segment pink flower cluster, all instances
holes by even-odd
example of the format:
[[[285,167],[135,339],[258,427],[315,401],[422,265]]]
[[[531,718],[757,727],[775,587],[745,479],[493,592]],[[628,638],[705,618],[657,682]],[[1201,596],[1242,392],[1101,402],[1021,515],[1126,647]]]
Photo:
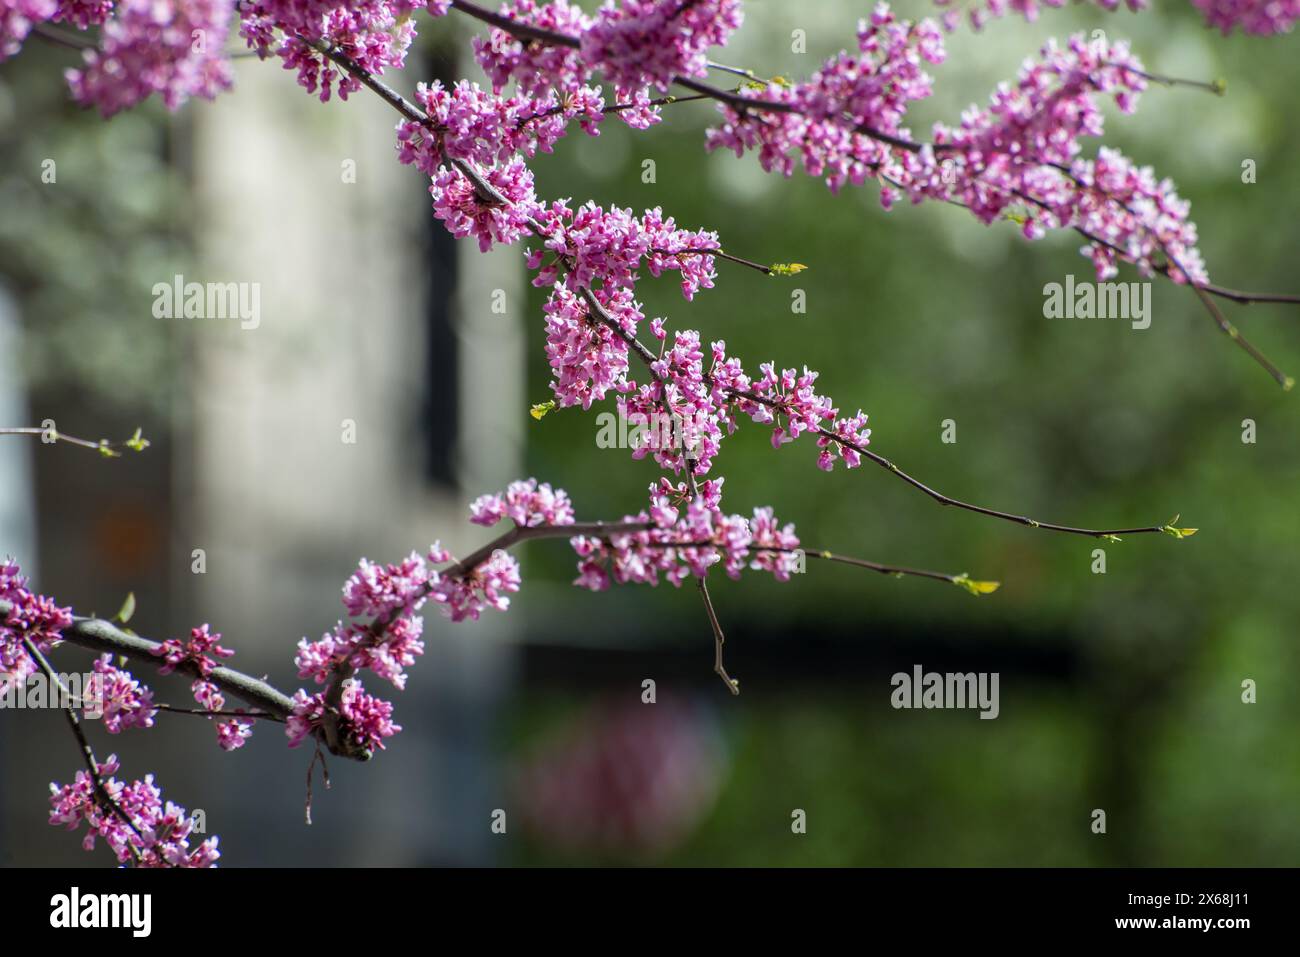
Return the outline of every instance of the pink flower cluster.
[[[770,508],[755,510],[752,519],[723,513],[720,506],[723,478],[699,481],[697,496],[692,497],[685,483],[673,484],[663,477],[650,490],[650,509],[624,519],[628,522],[646,522],[653,526],[644,530],[611,534],[607,540],[588,536],[575,536],[570,542],[579,558],[576,585],[595,591],[607,589],[612,582],[657,585],[661,576],[676,587],[690,577],[703,578],[711,567],[719,564],[731,578],[739,578],[745,567],[771,572],[777,580],[784,581],[800,567],[799,540],[792,525],[778,526]]]
[[[362,559],[358,569],[343,586],[343,602],[351,617],[372,619],[369,623],[339,622],[317,642],[300,641],[296,661],[299,678],[310,678],[323,685],[345,666],[355,671],[370,669],[399,689],[404,689],[407,677],[406,671],[424,651],[422,636],[423,621],[415,614],[440,583],[436,572],[430,572],[425,559],[414,552],[398,564],[381,565]],[[441,563],[451,558],[435,544],[428,559]]]
[[[52,783],[50,824],[74,830],[84,823],[88,829],[82,846],[93,851],[97,838],[103,838],[120,863],[146,867],[213,867],[220,856],[215,835],[194,848],[190,847],[194,821],[185,809],[169,801],[164,803],[152,775],[126,784],[110,777],[120,768],[115,754],[97,767],[109,798],[116,803],[130,823],[101,802],[90,774],[85,770],[78,771],[72,784],[60,786]]]
[[[1133,262],[1144,275],[1166,267],[1175,281],[1208,281],[1187,204],[1178,199],[1169,181],[1156,182],[1149,170],[1138,170],[1113,151],[1091,161],[1081,159],[1081,139],[1102,134],[1101,97],[1112,97],[1122,112],[1133,112],[1148,77],[1126,44],[1075,35],[1064,47],[1051,40],[1022,69],[1015,83],[998,86],[987,107],[966,110],[958,127],[935,124],[932,144],[915,141],[902,123],[908,103],[929,95],[929,82],[919,64],[943,59],[942,44],[934,24],[913,25],[895,19],[883,3],[859,32],[860,57],[840,54],[805,84],[772,85],[762,94],[745,90],[746,98],[778,103],[792,113],[770,106],[741,111],[722,105],[723,123],[708,133],[707,147],[733,149],[738,155],[755,148],[764,168],[791,175],[797,154],[810,174],[824,176],[832,189],[879,178],[883,203],[888,209],[900,191],[916,202],[934,198],[966,207],[985,224],[1014,214],[1027,238],[1036,239],[1053,229],[1081,229],[1092,239],[1086,250],[1102,279],[1113,275],[1118,257]]]
[[[935,126],[935,160],[921,177],[912,179],[909,190],[916,200],[930,195],[967,206],[982,222],[991,223],[1018,207],[1025,237],[1037,239],[1051,229],[1078,228],[1095,238],[1084,251],[1091,256],[1101,279],[1114,275],[1117,252],[1147,275],[1167,258],[1177,260],[1169,275],[1176,280],[1208,281],[1187,204],[1178,199],[1169,180],[1157,184],[1150,170],[1137,170],[1117,152],[1104,149],[1095,162],[1080,158],[1082,136],[1101,136],[1103,122],[1097,98],[1109,94],[1123,112],[1132,112],[1147,81],[1142,66],[1123,42],[1111,44],[1101,37],[1089,40],[1079,33],[1064,48],[1049,40],[1037,60],[1026,63],[1015,85],[998,88],[986,109],[968,109],[958,129]]]
[[[837,456],[849,469],[860,466],[860,454],[857,448],[868,445],[871,430],[866,427],[867,415],[860,410],[854,416],[840,417],[831,399],[817,393],[814,386],[819,374],[805,367],[801,375],[793,369],[776,370],[774,363],[760,364],[760,376],[747,390],[740,379],[734,388],[755,398],[738,397],[736,406],[758,423],[774,425],[771,439],[774,449],[793,441],[806,433],[817,434],[818,466],[825,471],[832,471]],[[835,435],[839,442],[820,433],[823,429]]]
[[[159,672],[165,675],[187,666],[195,667],[201,677],[208,677],[219,664],[208,654],[221,658],[233,657],[234,651],[219,644],[221,634],[210,634],[207,623],[192,629],[189,640],[167,639],[153,652],[156,656],[164,658],[164,662],[159,668]]]
[[[740,0],[607,0],[581,38],[581,53],[588,66],[599,69],[620,92],[627,94],[650,86],[667,91],[675,76],[702,76],[707,74],[706,59],[708,48],[726,43],[731,33],[740,27],[742,19]]]
[[[82,31],[93,25],[103,23],[113,9],[112,0],[0,0],[0,62],[17,53],[34,25],[46,22],[70,23]]]
[[[1240,27],[1247,34],[1268,35],[1289,32],[1300,18],[1300,0],[1193,0],[1194,5],[1205,14],[1208,25],[1218,28],[1226,36],[1236,27]]]
[[[234,0],[120,0],[116,15],[103,25],[99,48],[84,51],[85,68],[66,72],[74,99],[85,106],[96,106],[105,118],[135,105],[154,93],[159,94],[168,109],[175,110],[192,95],[210,99],[232,84],[231,66],[224,49],[234,11]]]
[[[628,358],[628,343],[595,313],[585,297],[562,286],[556,286],[543,307],[546,325],[546,354],[553,373],[550,386],[561,408],[579,405],[586,411],[596,401],[603,400],[611,389],[621,390],[627,386]],[[628,288],[609,290],[602,288],[590,293],[628,337],[635,337],[639,323],[644,317]]]
[[[211,634],[207,623],[191,630],[191,637],[185,642],[175,639],[166,639],[153,653],[165,660],[159,669],[161,674],[169,674],[178,669],[196,671],[197,677],[191,686],[191,691],[198,704],[206,711],[223,711],[226,702],[217,685],[210,680],[210,675],[218,665],[214,658],[228,658],[235,653],[219,644],[220,634]],[[240,748],[251,734],[252,720],[233,717],[217,723],[218,744],[221,748],[228,751]]]
[[[497,244],[511,245],[529,233],[533,213],[539,210],[535,200],[532,173],[522,160],[516,159],[504,165],[487,170],[484,176],[486,181],[505,202],[485,201],[470,178],[459,169],[441,168],[434,176],[430,189],[435,217],[443,221],[449,231],[458,238],[476,236],[480,252],[487,252]]]
[[[111,665],[112,655],[106,653],[93,662],[94,686],[93,693],[102,715],[105,729],[114,735],[130,727],[152,728],[157,710],[153,703],[153,692],[143,685],[128,672]]]
[[[426,115],[426,122],[404,121],[398,125],[399,159],[432,176],[446,160],[463,160],[485,168],[510,161],[517,153],[531,158],[538,152],[551,152],[555,142],[565,134],[568,121],[577,118],[591,133],[603,117],[603,101],[597,89],[585,89],[585,95],[569,94],[559,101],[551,92],[538,97],[517,93],[509,97],[483,90],[477,83],[461,80],[448,89],[440,82],[418,84],[415,99]]]
[[[562,489],[554,490],[548,482],[539,484],[535,478],[512,482],[503,493],[483,494],[470,505],[471,522],[488,527],[495,525],[505,518],[510,518],[518,527],[534,527],[544,525],[568,525],[574,523],[574,510],[566,492]]]
[[[51,598],[33,593],[26,587],[28,581],[13,558],[0,562],[0,599],[10,603],[9,613],[0,621],[0,671],[12,676],[12,681],[21,682],[38,670],[37,663],[27,654],[22,643],[25,637],[44,655],[61,641],[61,632],[72,624],[73,619],[70,608],[59,607]]]
[[[1065,7],[1068,0],[974,0],[967,10],[967,16],[973,28],[979,30],[991,19],[1000,18],[1012,12],[1021,14],[1027,21],[1037,21],[1041,5],[1053,8]],[[961,21],[960,0],[935,0],[937,5],[943,7],[955,6],[944,14],[942,20],[946,30],[954,30]],[[1149,0],[1122,0],[1128,9],[1135,12],[1146,8]],[[1106,10],[1113,11],[1121,7],[1121,0],[1092,0]]]
[[[896,18],[886,3],[879,3],[868,20],[858,26],[858,54],[841,53],[831,59],[807,81],[790,85],[773,82],[764,90],[742,89],[742,97],[780,104],[783,110],[739,110],[722,104],[723,124],[707,132],[707,149],[731,149],[738,156],[755,149],[763,169],[792,175],[796,153],[809,175],[823,177],[834,192],[847,183],[857,185],[898,163],[887,147],[887,138],[911,140],[910,133],[902,124],[909,103],[931,95],[931,79],[923,68],[923,63],[941,63],[945,55],[941,32],[932,20],[914,24]]]
[[[1197,228],[1189,218],[1190,202],[1179,198],[1170,179],[1157,180],[1152,167],[1138,167],[1116,150],[1101,148],[1095,161],[1079,161],[1070,172],[1078,187],[1071,221],[1102,241],[1092,243],[1083,250],[1093,261],[1100,281],[1115,277],[1119,255],[1136,264],[1146,276],[1163,260],[1167,260],[1167,273],[1176,282],[1208,283],[1206,267],[1197,246]]]
[[[543,245],[528,251],[528,267],[539,271],[532,284],[541,287],[563,283],[573,290],[594,285],[598,279],[601,287],[634,287],[642,262],[656,278],[666,270],[680,271],[682,293],[689,302],[700,288],[712,288],[716,274],[713,254],[721,248],[716,231],[678,229],[672,216],[665,218],[661,208],[649,209],[639,218],[631,210],[612,206],[608,211],[590,201],[573,211],[564,200],[552,203],[539,219]]]
[[[400,731],[402,726],[392,723],[392,703],[364,693],[359,681],[351,680],[344,685],[339,707],[340,731],[353,747],[368,753],[386,748],[384,740]],[[323,692],[310,695],[300,689],[295,696],[295,708],[286,723],[290,749],[299,746],[305,738],[317,731],[323,724],[326,708]]]
[[[449,10],[449,0],[362,0],[356,3],[342,3],[337,0],[256,0],[241,5],[241,33],[250,48],[264,58],[273,55],[282,59],[286,69],[296,70],[299,84],[310,93],[318,93],[321,102],[327,102],[336,90],[343,101],[362,84],[354,77],[342,71],[321,54],[316,46],[325,44],[340,52],[377,77],[390,68],[401,68],[416,31],[410,15],[421,8],[438,17]]]
[[[505,30],[492,28],[485,39],[477,36],[473,41],[476,60],[486,73],[495,92],[499,93],[513,80],[519,93],[542,99],[553,90],[574,93],[588,86],[591,71],[584,63],[578,49],[567,45],[539,43],[521,40]],[[592,21],[580,8],[564,0],[542,3],[537,0],[508,0],[499,9],[500,13],[514,21],[570,37],[579,37],[589,29]]]
[[[1208,25],[1220,29],[1225,36],[1239,26],[1247,34],[1266,35],[1289,32],[1300,17],[1300,0],[1191,0],[1195,7],[1204,13]],[[1067,0],[975,0],[967,10],[968,19],[975,29],[980,29],[991,19],[1003,17],[1010,13],[1019,13],[1031,22],[1037,19],[1041,5],[1054,8],[1065,7]],[[939,7],[952,7],[941,17],[946,30],[954,30],[962,19],[960,0],[934,0]],[[1146,9],[1150,0],[1123,0],[1123,5],[1134,12]],[[1092,0],[1105,10],[1114,11],[1121,7],[1121,0]]]
[[[417,614],[428,599],[441,606],[452,621],[476,620],[485,607],[504,611],[509,605],[508,594],[519,591],[520,579],[517,561],[502,549],[470,569],[460,570],[458,564],[440,572],[431,566],[452,564],[453,556],[436,542],[425,557],[413,552],[400,563],[383,565],[364,559],[342,588],[342,602],[351,618],[370,620],[339,622],[317,641],[300,640],[295,660],[299,677],[322,685],[342,675],[369,669],[399,689],[405,689],[407,670],[424,651],[423,623]],[[489,526],[507,517],[524,527],[573,524],[573,509],[566,492],[534,479],[512,483],[504,493],[482,496],[471,505],[471,521]],[[382,740],[401,729],[391,723],[391,704],[366,694],[351,678],[340,712],[340,724],[358,749],[383,748]],[[325,709],[323,693],[311,695],[300,689],[287,731],[292,747],[319,728]]]
[[[415,98],[426,114],[427,122],[403,121],[397,129],[399,162],[413,166],[430,176],[435,215],[458,237],[475,235],[483,252],[497,243],[512,244],[531,229],[531,221],[543,211],[535,198],[532,173],[516,153],[532,156],[539,150],[549,152],[572,116],[581,116],[585,125],[600,119],[601,100],[583,101],[568,96],[562,106],[551,107],[554,97],[540,101],[520,94],[508,99],[483,90],[476,84],[462,81],[449,90],[440,83],[420,84]],[[499,198],[481,195],[475,183],[461,169],[447,165],[451,160],[472,163]]]

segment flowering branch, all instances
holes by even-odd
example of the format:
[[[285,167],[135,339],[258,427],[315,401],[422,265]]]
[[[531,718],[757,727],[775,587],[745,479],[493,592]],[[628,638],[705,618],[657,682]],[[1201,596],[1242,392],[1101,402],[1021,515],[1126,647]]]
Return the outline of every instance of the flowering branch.
[[[623,0],[589,14],[565,0],[506,0],[498,13],[470,0],[374,0],[361,5],[273,0],[110,0],[91,4],[12,0],[0,9],[0,60],[15,54],[29,32],[83,50],[83,67],[68,73],[75,99],[109,116],[157,92],[173,110],[189,96],[212,97],[233,81],[225,43],[234,22],[252,54],[281,59],[322,102],[368,88],[398,112],[398,159],[430,176],[434,214],[456,237],[475,237],[481,250],[525,240],[534,285],[551,289],[544,310],[553,399],[540,410],[612,400],[627,419],[661,416],[690,432],[684,444],[655,435],[633,445],[633,458],[653,457],[663,470],[643,509],[618,521],[577,523],[566,493],[530,478],[474,500],[469,520],[485,527],[510,519],[507,530],[459,561],[438,544],[392,565],[362,561],[342,588],[347,617],[315,641],[302,638],[294,659],[298,676],[323,687],[291,696],[215,661],[233,655],[204,624],[184,640],[149,641],[101,620],[79,618],[29,590],[12,561],[0,566],[0,682],[51,671],[46,655],[63,640],[98,652],[94,670],[107,688],[106,731],[150,726],[159,710],[215,718],[219,745],[240,748],[256,720],[283,721],[290,748],[313,739],[307,786],[326,752],[366,761],[398,730],[391,703],[365,692],[357,675],[368,669],[400,690],[423,647],[421,607],[431,601],[456,622],[506,608],[521,582],[513,546],[532,539],[567,538],[578,559],[576,586],[598,590],[625,583],[682,585],[694,577],[714,637],[714,671],[738,694],[722,658],[726,637],[707,582],[710,572],[764,571],[785,582],[810,557],[886,574],[944,581],[981,596],[999,584],[809,549],[764,506],[747,517],[721,510],[722,476],[709,477],[716,454],[744,417],[769,428],[775,448],[810,435],[823,471],[868,459],[940,504],[1020,525],[1095,538],[1160,532],[1182,540],[1197,530],[1166,525],[1101,530],[1056,524],[964,502],[937,491],[868,447],[867,414],[846,415],[816,387],[817,373],[762,364],[754,375],[718,341],[644,317],[633,293],[642,273],[677,272],[685,300],[713,286],[718,259],[778,277],[794,274],[801,264],[764,265],[729,252],[713,230],[680,228],[665,212],[539,200],[527,160],[550,150],[573,122],[592,136],[607,115],[646,130],[670,103],[715,100],[721,120],[706,133],[706,148],[756,153],[763,168],[789,176],[797,162],[833,189],[875,181],[886,209],[900,196],[961,206],[986,224],[1012,218],[1029,240],[1066,228],[1083,237],[1099,281],[1116,275],[1119,262],[1191,287],[1221,330],[1286,387],[1291,382],[1232,326],[1214,302],[1298,304],[1300,296],[1246,293],[1210,283],[1188,207],[1169,182],[1106,147],[1084,160],[1080,140],[1102,134],[1101,98],[1111,96],[1126,114],[1149,83],[1191,86],[1221,94],[1224,86],[1152,74],[1120,43],[1077,35],[1061,46],[1052,40],[982,107],[921,141],[905,125],[910,104],[932,93],[924,65],[944,59],[942,32],[933,21],[901,21],[882,3],[858,26],[856,51],[834,55],[807,80],[770,79],[707,58],[741,25],[741,0]],[[72,709],[67,711],[89,771],[54,793],[51,819],[105,838],[121,862],[204,867],[217,859],[215,838],[192,850],[183,810],[163,803],[151,780],[114,783],[115,758],[96,762]],[[420,84],[412,103],[380,78],[403,63],[419,9],[440,17],[454,9],[491,27],[472,46],[491,83]],[[1300,16],[1300,0],[1193,0],[1215,25],[1276,33]],[[152,692],[112,663],[115,654],[188,675],[199,710],[152,703]],[[77,439],[50,430],[18,428],[0,434],[38,434],[116,455],[118,447],[145,448],[140,432],[121,444]],[[1035,0],[983,0],[989,13],[1037,13]],[[104,26],[94,44],[49,25]],[[712,84],[710,70],[740,76],[736,90]],[[224,691],[256,710],[226,709]],[[646,325],[658,348],[639,338]]]
[[[108,620],[72,615],[71,624],[58,631],[62,640],[100,654],[107,653],[160,667],[160,655],[165,645],[127,631]],[[226,667],[216,667],[205,676],[201,675],[198,665],[187,661],[175,669],[194,678],[205,677],[222,690],[239,698],[273,718],[284,719],[293,711],[292,699],[265,681]],[[13,602],[0,598],[0,623],[16,609]],[[153,707],[163,709],[161,705]]]
[[[1192,285],[1216,325],[1286,390],[1294,381],[1279,369],[1224,318],[1200,292],[1223,296],[1238,302],[1300,303],[1300,296],[1230,291],[1210,284],[1197,265],[1190,272],[1183,270],[1157,230],[1139,225],[1163,249],[1174,268],[1141,258],[1134,260],[1128,250],[1080,227],[1074,228],[1094,246],[1178,282]],[[725,90],[690,76],[673,75],[670,81],[693,91],[696,95],[711,98],[735,110],[736,122],[742,122],[754,111],[778,114],[805,114],[813,121],[823,118],[809,112],[797,98],[774,99],[757,96],[753,89]],[[539,28],[520,20],[493,13],[468,0],[453,0],[452,8],[528,41],[581,50],[584,38]],[[855,122],[844,114],[828,114],[824,118],[837,121],[849,120],[849,128],[885,146],[916,155],[951,155],[974,146],[983,149],[984,143],[920,142],[905,135],[880,129],[868,122]],[[1208,83],[1154,74],[1143,69],[1125,51],[1113,60],[1099,62],[1099,66],[1117,73],[1131,84],[1135,79],[1167,85],[1186,85],[1222,94],[1226,86],[1220,81]],[[773,81],[762,83],[753,70],[704,61],[706,67],[736,74],[767,90],[786,93],[787,85]],[[1016,190],[1007,191],[1043,208],[1050,218],[1057,215],[1054,206]],[[1044,163],[1076,178],[1070,168],[1057,163]],[[873,165],[875,174],[886,180],[878,159]],[[1088,81],[1103,90],[1108,84],[1089,76]],[[893,180],[894,187],[913,192],[906,183]],[[1136,223],[1142,221],[1131,208],[1124,207]],[[1000,188],[981,179],[981,188]],[[1025,166],[1033,167],[1033,153]]]

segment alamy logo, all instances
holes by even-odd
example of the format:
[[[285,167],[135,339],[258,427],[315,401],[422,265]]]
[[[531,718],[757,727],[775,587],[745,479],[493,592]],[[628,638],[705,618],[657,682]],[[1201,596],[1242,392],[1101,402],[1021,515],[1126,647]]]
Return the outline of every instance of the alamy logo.
[[[999,696],[999,673],[952,673],[924,672],[920,664],[914,666],[911,674],[900,672],[892,676],[891,706],[897,709],[980,709],[980,719],[996,719],[1000,713]]]
[[[244,330],[256,329],[260,324],[260,283],[234,282],[185,282],[182,275],[176,274],[171,283],[160,282],[151,287],[154,298],[153,312],[154,318],[185,319],[237,319]]]
[[[137,939],[147,937],[151,934],[151,894],[81,894],[78,887],[73,886],[69,894],[58,894],[51,898],[50,926],[57,929],[100,928],[129,928]]]
[[[36,673],[22,677],[12,673],[0,672],[0,709],[84,709],[84,717],[92,720],[104,717],[105,687],[103,675],[98,673],[77,674],[56,674],[52,680],[43,673]]]
[[[1045,300],[1042,314],[1047,318],[1115,319],[1130,320],[1133,329],[1145,330],[1151,324],[1151,282],[1110,283],[1076,282],[1072,274],[1066,276],[1066,284],[1054,283],[1046,284],[1043,289]]]
[[[684,449],[689,453],[698,449],[706,427],[706,417],[701,413],[692,413],[684,417],[675,411],[671,415],[661,412],[616,414],[612,412],[602,412],[597,415],[598,428],[596,442],[598,448],[645,449],[652,451],[676,451]]]

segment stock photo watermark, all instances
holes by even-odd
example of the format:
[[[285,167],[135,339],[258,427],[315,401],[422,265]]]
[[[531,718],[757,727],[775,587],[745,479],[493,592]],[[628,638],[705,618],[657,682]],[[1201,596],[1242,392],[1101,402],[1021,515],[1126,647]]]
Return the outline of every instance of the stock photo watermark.
[[[84,718],[95,720],[104,716],[105,693],[104,676],[97,673],[54,674],[53,678],[39,672],[23,677],[7,672],[0,672],[0,710],[84,709]]]
[[[241,329],[252,330],[260,327],[260,282],[186,282],[182,274],[176,274],[171,282],[159,282],[152,287],[153,303],[152,315],[157,319],[205,319],[238,321]]]
[[[1071,273],[1064,283],[1048,283],[1043,288],[1044,301],[1043,316],[1050,319],[1115,319],[1129,321],[1133,329],[1144,330],[1151,325],[1151,282],[1104,282],[1076,281]]]
[[[896,709],[978,709],[980,719],[996,719],[1000,714],[999,693],[999,672],[940,673],[936,672],[924,672],[922,666],[917,663],[910,672],[896,672],[891,679],[891,706]]]
[[[627,413],[601,412],[596,417],[597,425],[596,446],[602,449],[647,449],[657,451],[680,450],[693,451],[698,449],[708,419],[702,414],[683,416],[675,412]]]
[[[50,927],[58,929],[130,929],[134,938],[150,937],[152,902],[151,895],[146,893],[97,894],[91,893],[82,894],[77,886],[73,886],[68,894],[56,894],[51,899]]]

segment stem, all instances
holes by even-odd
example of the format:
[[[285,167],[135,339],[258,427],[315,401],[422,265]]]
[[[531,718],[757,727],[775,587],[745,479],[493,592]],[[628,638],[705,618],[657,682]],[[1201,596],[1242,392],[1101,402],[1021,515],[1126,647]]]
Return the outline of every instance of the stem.
[[[56,428],[26,427],[0,427],[0,435],[40,435],[47,445],[62,442],[98,451],[106,457],[119,457],[123,448],[129,448],[139,452],[148,447],[150,443],[142,437],[139,429],[131,438],[117,442],[112,442],[106,439],[95,441],[76,437],[61,433]]]
[[[586,536],[603,537],[620,532],[645,530],[654,526],[648,522],[596,522],[525,527],[515,526],[440,573],[442,578],[464,578],[495,553],[527,540],[563,537]],[[323,698],[325,708],[321,726],[327,746],[332,753],[360,760],[369,760],[369,752],[355,747],[344,738],[341,726],[341,705],[346,683],[354,677],[356,670],[348,658],[334,665],[331,680]],[[366,629],[370,635],[365,648],[381,642],[386,631],[401,612],[397,612],[371,620]],[[432,592],[432,585],[426,585],[421,595],[426,597]]]
[[[156,666],[163,661],[154,651],[162,647],[160,643],[122,630],[109,621],[77,616],[61,636],[64,641],[100,654],[106,652]],[[206,678],[223,691],[241,699],[261,711],[280,718],[287,718],[294,708],[293,699],[262,680],[223,666],[217,666]],[[201,677],[196,665],[188,661],[175,670],[195,678]],[[7,617],[12,607],[10,602],[0,599],[0,619]]]
[[[74,32],[57,28],[45,23],[37,23],[32,25],[30,33],[54,44],[76,50],[97,49],[97,43],[90,38]]]
[[[97,801],[107,810],[118,817],[143,841],[143,836],[135,822],[130,818],[109,791],[99,770],[100,765],[85,734],[75,710],[68,705],[61,709],[78,744],[92,782]],[[25,652],[35,661],[52,685],[57,688],[62,701],[72,696],[61,682],[48,661],[30,638],[23,636],[22,641]],[[138,863],[140,856],[140,850],[128,841],[127,846]]]
[[[763,553],[790,554],[802,552],[806,558],[812,558],[854,566],[892,577],[917,577],[957,584],[962,576],[954,574],[880,563],[819,549],[750,545],[748,550]],[[721,548],[723,544],[710,540],[694,540],[681,542],[649,542],[646,547],[657,548]]]
[[[505,31],[519,39],[539,41],[550,45],[570,47],[575,49],[580,47],[580,40],[576,37],[541,28],[507,17],[468,0],[452,0],[452,8]]]
[[[726,639],[723,631],[706,583],[707,571],[696,579],[698,587],[714,637],[715,651],[715,660],[714,669],[732,694],[739,695],[738,681],[730,677],[724,665],[723,650]],[[692,498],[698,500],[700,495],[695,476],[696,458],[688,454],[686,464],[686,470],[689,488]]]
[[[1055,524],[964,502],[941,493],[902,470],[890,460],[860,444],[843,438],[820,426],[815,432],[833,442],[855,450],[944,506],[949,506],[1030,527],[1097,538],[1130,534],[1157,533],[1165,531],[1164,526],[1157,526],[1114,529],[1092,529]],[[750,392],[735,389],[729,391],[737,398],[758,403],[774,409],[783,410],[785,406],[782,401]]]
[[[157,710],[171,713],[210,717],[230,717],[269,720],[285,724],[285,719],[280,716],[266,712],[254,711],[226,710],[208,710],[180,707],[167,704],[160,704],[156,703],[153,707]]]

